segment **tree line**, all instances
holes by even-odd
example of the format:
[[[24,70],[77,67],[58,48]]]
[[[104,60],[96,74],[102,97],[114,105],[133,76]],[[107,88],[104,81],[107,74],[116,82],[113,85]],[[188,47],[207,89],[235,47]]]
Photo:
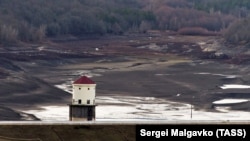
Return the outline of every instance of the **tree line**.
[[[110,0],[106,1],[102,0],[52,0],[27,0],[23,1],[17,0],[0,0],[0,43],[14,43],[19,41],[28,42],[37,42],[41,41],[46,37],[54,37],[62,35],[85,36],[92,34],[98,35],[109,34],[121,34],[127,31],[132,31],[145,30],[151,27],[156,21],[155,15],[149,11],[140,10],[140,4],[135,0]]]
[[[248,17],[250,3],[246,0],[90,0],[27,0],[23,1],[17,0],[0,0],[0,43],[5,44],[23,42],[39,42],[48,37],[55,37],[63,35],[84,36],[92,35],[121,34],[128,32],[145,32],[150,29],[175,31],[181,34],[208,35],[215,35],[223,33],[224,37],[229,40],[236,40],[236,37],[231,37],[229,33],[237,29],[234,27],[243,25],[240,20]],[[237,41],[242,38],[237,37]],[[241,23],[236,25],[237,21]]]

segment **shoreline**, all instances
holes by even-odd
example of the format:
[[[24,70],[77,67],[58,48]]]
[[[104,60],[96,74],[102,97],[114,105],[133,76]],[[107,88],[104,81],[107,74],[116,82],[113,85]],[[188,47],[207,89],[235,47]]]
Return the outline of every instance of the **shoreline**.
[[[218,113],[217,109],[212,108],[214,101],[222,99],[227,97],[223,97],[212,95],[212,97],[201,99],[200,98],[201,93],[199,91],[204,91],[207,89],[212,89],[209,91],[207,91],[206,95],[214,93],[218,93],[224,91],[224,90],[217,86],[220,82],[223,85],[224,79],[234,80],[241,76],[229,77],[227,76],[232,76],[237,70],[236,68],[226,71],[225,70],[228,66],[224,64],[224,68],[219,69],[215,67],[210,68],[212,66],[217,66],[219,63],[211,62],[207,62],[205,63],[202,61],[195,65],[194,64],[196,61],[187,60],[183,62],[184,61],[176,61],[174,65],[172,61],[161,62],[153,62],[151,58],[152,62],[146,64],[141,60],[139,65],[132,65],[134,64],[138,64],[138,60],[135,62],[124,62],[124,64],[120,62],[118,66],[116,62],[110,62],[105,64],[100,65],[84,63],[80,65],[78,64],[60,67],[55,70],[63,70],[67,72],[72,72],[72,70],[80,70],[80,68],[84,68],[83,72],[93,77],[92,79],[97,82],[97,96],[126,96],[133,96],[161,98],[175,102],[194,104],[194,109],[198,111],[203,110],[209,112]],[[153,93],[150,87],[155,80],[160,81],[154,85],[162,89],[163,90],[155,91],[158,93]],[[191,93],[198,98],[192,100],[188,97],[191,90],[195,93]],[[169,95],[163,92],[169,87],[172,87],[174,90],[169,91]],[[208,74],[211,78],[206,81],[208,82],[202,82],[207,76]],[[196,86],[195,87],[196,83],[201,84],[201,82],[205,84],[203,87]],[[71,78],[75,78],[77,75],[69,75],[67,79]],[[111,70],[103,69],[103,65],[107,68],[113,67]],[[188,78],[195,78],[195,80],[199,80],[199,82],[196,82]],[[157,69],[152,69],[155,64],[157,64]],[[54,81],[55,78],[51,78],[46,80]],[[160,85],[164,83],[171,85],[169,86]],[[196,72],[192,67],[198,68]],[[132,78],[137,82],[131,82]],[[233,107],[236,105],[230,104],[228,105]],[[208,100],[210,99],[210,101],[203,101],[204,99]],[[244,109],[241,111],[249,111]],[[121,83],[121,86],[116,85]],[[113,86],[115,87],[109,87],[108,85]],[[106,80],[113,80],[111,81],[104,81]],[[183,89],[176,89],[181,87]],[[183,68],[187,68],[184,71]],[[184,93],[178,91],[180,91],[186,92]],[[210,70],[206,69],[209,67]],[[248,91],[244,89],[243,91]],[[175,84],[176,90],[174,87]],[[166,63],[170,62],[170,64]],[[207,70],[206,72],[203,70]],[[64,72],[60,72],[63,74]],[[130,82],[129,84],[126,82]],[[235,110],[237,111],[237,107]],[[183,82],[188,81],[185,83]],[[210,85],[207,84],[211,83]]]

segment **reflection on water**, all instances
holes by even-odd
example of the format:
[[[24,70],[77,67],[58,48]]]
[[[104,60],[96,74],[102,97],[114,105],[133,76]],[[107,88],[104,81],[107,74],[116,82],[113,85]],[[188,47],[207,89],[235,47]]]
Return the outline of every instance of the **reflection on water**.
[[[223,109],[221,106],[219,111],[224,111],[222,112],[195,111],[192,108],[192,119],[191,118],[191,105],[183,103],[179,103],[175,102],[167,101],[163,99],[151,97],[143,97],[121,96],[101,96],[97,97],[96,101],[98,105],[96,108],[96,121],[121,121],[140,120],[138,121],[146,120],[150,121],[151,120],[155,121],[156,120],[166,120],[166,121],[170,120],[249,120],[250,112],[238,111],[232,111],[229,109]],[[39,118],[43,121],[69,121],[69,109],[67,105],[64,106],[42,106],[43,110],[36,110],[22,111],[31,114],[33,114]]]

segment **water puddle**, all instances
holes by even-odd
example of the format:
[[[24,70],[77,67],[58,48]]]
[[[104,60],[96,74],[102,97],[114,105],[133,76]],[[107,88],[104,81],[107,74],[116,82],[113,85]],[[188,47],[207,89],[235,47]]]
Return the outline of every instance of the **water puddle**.
[[[238,104],[250,101],[246,99],[221,99],[223,100],[214,101],[213,104],[221,104],[219,105],[228,104],[237,104],[238,102]]]
[[[172,74],[154,74],[157,76],[165,76],[170,75]]]
[[[246,85],[232,84],[226,84],[222,86],[219,87],[222,89],[249,89],[250,87],[250,85]]]
[[[239,75],[233,75],[219,74],[214,73],[216,74],[212,73],[206,72],[201,72],[199,73],[195,73],[193,74],[206,75],[211,75],[224,77],[230,79],[232,79],[240,77]]]

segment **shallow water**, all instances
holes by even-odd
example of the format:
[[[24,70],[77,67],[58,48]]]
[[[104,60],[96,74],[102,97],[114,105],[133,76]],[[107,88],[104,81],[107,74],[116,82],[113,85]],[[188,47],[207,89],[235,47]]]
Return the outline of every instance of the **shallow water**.
[[[250,112],[238,111],[233,111],[225,107],[221,107],[217,110],[222,112],[217,112],[199,111],[192,109],[190,104],[173,102],[158,98],[150,97],[143,97],[121,96],[113,96],[109,97],[105,96],[101,96],[97,97],[96,101],[98,105],[96,108],[96,120],[99,121],[152,121],[159,120],[163,121],[188,120],[249,120]],[[42,106],[43,110],[34,110],[22,111],[26,113],[33,114],[39,118],[43,121],[69,121],[69,108],[67,105],[63,106],[58,106],[53,105],[49,106]]]

